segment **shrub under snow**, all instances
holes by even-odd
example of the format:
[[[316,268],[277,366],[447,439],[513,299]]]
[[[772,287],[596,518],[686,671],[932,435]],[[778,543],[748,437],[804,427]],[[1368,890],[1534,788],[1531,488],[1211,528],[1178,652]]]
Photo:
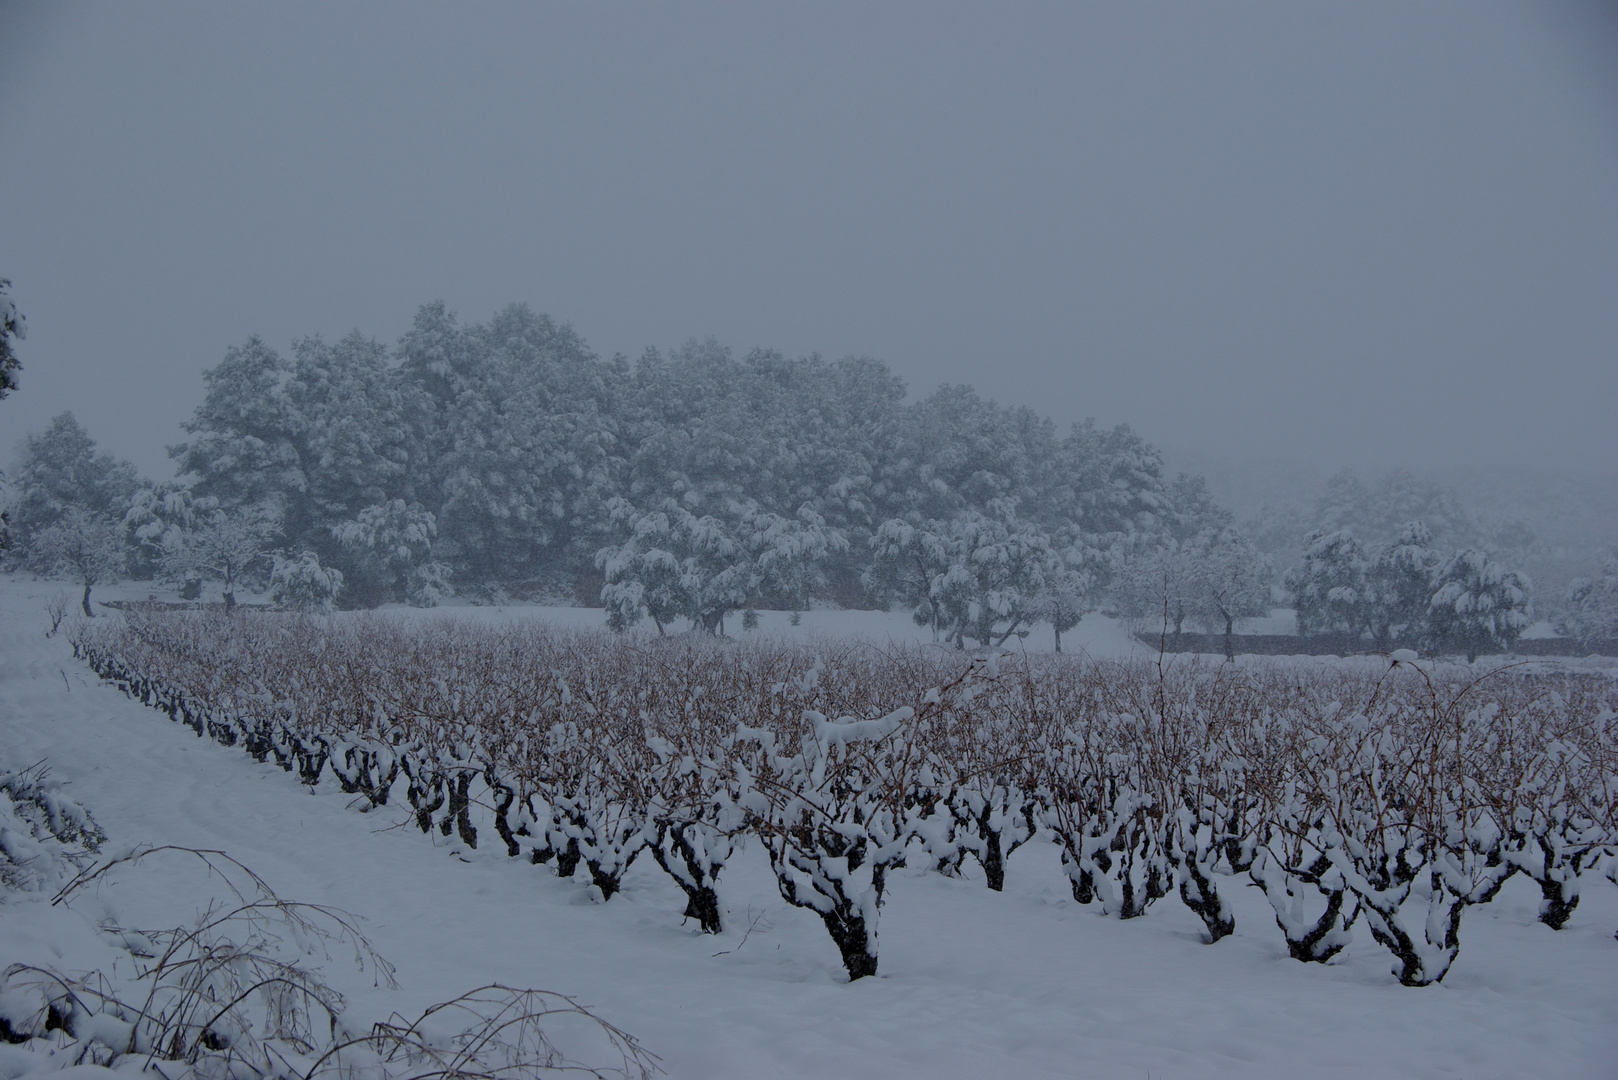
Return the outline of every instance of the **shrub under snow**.
[[[272,601],[279,605],[303,612],[330,612],[344,584],[342,573],[334,568],[323,567],[314,551],[305,551],[291,558],[278,555],[273,558],[269,590]]]
[[[58,782],[52,779],[43,763],[27,768],[0,767],[0,889],[31,892],[52,891],[84,864],[106,837],[85,807],[67,796]]]

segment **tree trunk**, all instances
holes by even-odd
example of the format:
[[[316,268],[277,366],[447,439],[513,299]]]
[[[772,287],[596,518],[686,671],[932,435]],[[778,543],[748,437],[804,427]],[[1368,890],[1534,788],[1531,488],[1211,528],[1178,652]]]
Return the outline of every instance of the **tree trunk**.
[[[95,617],[90,605],[91,583],[86,583],[84,587],[81,602],[82,609],[86,617]]]
[[[991,891],[1002,892],[1004,888],[1005,874],[1004,856],[1001,847],[999,834],[992,834],[987,837],[981,864],[985,872],[988,887]]]
[[[1179,889],[1182,900],[1203,922],[1211,945],[1234,933],[1234,918],[1227,904],[1220,898],[1213,878],[1198,861],[1195,853],[1188,853],[1185,859]]]
[[[852,906],[844,902],[834,912],[820,913],[824,924],[838,949],[851,982],[877,973],[878,959],[867,951],[867,932],[864,918],[853,911]]]
[[[569,879],[573,877],[581,858],[581,854],[577,838],[573,837],[568,840],[567,846],[557,852],[557,858],[556,873],[559,878]]]
[[[1538,916],[1539,921],[1555,930],[1563,929],[1579,904],[1580,897],[1576,891],[1564,890],[1564,881],[1541,880],[1542,900]]]
[[[1053,622],[1054,636],[1054,651],[1058,654],[1062,653],[1061,644],[1061,630]]]
[[[1225,622],[1225,629],[1224,640],[1225,654],[1227,662],[1233,661],[1234,657],[1233,646],[1233,620],[1230,614],[1224,612]]]
[[[688,902],[683,917],[695,919],[704,934],[719,934],[723,930],[717,894],[713,888],[702,886],[692,891],[688,891]]]
[[[660,823],[657,841],[650,845],[654,859],[687,895],[689,899],[683,917],[696,919],[703,933],[718,934],[723,930],[718,897],[712,884],[716,870],[711,864],[707,867],[701,865],[694,847],[684,834],[684,825]],[[670,862],[671,857],[680,859],[684,866],[684,874],[677,872]],[[672,852],[664,850],[664,839],[673,837]]]

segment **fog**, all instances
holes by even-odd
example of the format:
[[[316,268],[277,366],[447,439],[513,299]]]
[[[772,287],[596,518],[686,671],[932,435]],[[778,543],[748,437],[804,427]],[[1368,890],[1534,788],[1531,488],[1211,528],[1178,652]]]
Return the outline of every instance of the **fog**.
[[[601,356],[713,334],[734,347],[881,358],[920,395],[947,381],[1069,421],[1128,422],[1154,443],[1223,461],[1277,460],[1314,469],[1494,465],[1611,472],[1618,436],[1618,16],[1598,5],[1254,5],[758,7],[80,6],[9,4],[0,10],[0,267],[29,323],[21,391],[0,407],[4,451],[69,407],[103,446],[157,477],[173,473],[164,450],[203,395],[199,373],[255,332],[283,351],[296,336],[360,331],[393,343],[421,303],[440,298],[471,321],[520,300],[571,324]]]
[[[0,0],[0,1035],[0,1080],[284,1080],[525,1080],[562,1074],[743,1080],[764,1076],[1124,1076],[1613,1077],[1618,1060],[1617,895],[1618,731],[1618,0],[815,0],[805,3],[583,0]]]

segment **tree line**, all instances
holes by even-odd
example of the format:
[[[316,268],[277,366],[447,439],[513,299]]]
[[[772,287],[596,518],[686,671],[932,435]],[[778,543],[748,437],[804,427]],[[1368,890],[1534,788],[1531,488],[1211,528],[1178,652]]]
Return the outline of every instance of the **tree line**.
[[[440,303],[425,305],[393,348],[354,332],[333,344],[314,336],[294,341],[289,358],[254,336],[204,373],[205,395],[171,453],[178,475],[155,483],[103,452],[69,413],[26,442],[9,513],[17,561],[76,576],[85,589],[123,573],[174,580],[187,598],[216,581],[228,607],[244,581],[292,607],[368,607],[391,601],[430,606],[457,592],[498,602],[511,597],[605,605],[612,627],[685,625],[717,634],[758,607],[799,610],[818,600],[848,607],[903,606],[938,637],[962,647],[1000,644],[1042,622],[1060,636],[1096,609],[1178,635],[1187,621],[1224,633],[1229,654],[1236,624],[1289,601],[1299,608],[1299,632],[1463,651],[1509,646],[1529,620],[1529,581],[1472,547],[1445,553],[1417,521],[1374,554],[1342,528],[1310,534],[1300,563],[1277,582],[1271,562],[1194,475],[1168,476],[1160,453],[1128,427],[1077,423],[1066,433],[1029,408],[1005,408],[963,386],[947,386],[914,401],[886,365],[867,358],[790,358],[762,348],[739,358],[712,339],[629,360],[597,357],[569,327],[517,304],[481,324],[464,324]],[[1584,581],[1580,633],[1602,624],[1610,589]]]
[[[1196,478],[1166,476],[1160,453],[1126,426],[1075,425],[1067,434],[1030,409],[1002,407],[966,387],[947,386],[911,402],[902,381],[874,359],[796,358],[758,349],[739,358],[712,340],[628,359],[597,357],[571,329],[518,304],[482,324],[463,324],[441,304],[429,304],[393,349],[355,333],[335,342],[300,338],[286,357],[255,336],[204,373],[205,395],[171,453],[178,476],[155,483],[102,453],[70,414],[29,439],[15,476],[12,530],[20,550],[76,514],[126,529],[133,572],[235,584],[235,552],[279,550],[288,564],[337,572],[345,607],[400,601],[430,604],[452,590],[492,597],[568,597],[596,603],[658,533],[679,551],[679,583],[642,582],[640,617],[687,616],[716,629],[723,614],[758,603],[798,608],[817,598],[857,607],[890,601],[874,538],[893,521],[936,535],[959,533],[968,518],[990,532],[1040,536],[1050,552],[1096,550],[1145,537],[1186,537],[1229,520]],[[718,586],[691,569],[702,561],[739,564]],[[608,592],[609,607],[633,619],[632,587]]]

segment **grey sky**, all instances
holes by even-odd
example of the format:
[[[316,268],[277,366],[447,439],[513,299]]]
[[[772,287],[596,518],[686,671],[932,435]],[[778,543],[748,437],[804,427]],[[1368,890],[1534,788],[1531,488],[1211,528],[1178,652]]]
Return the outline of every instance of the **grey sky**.
[[[1618,453],[1618,7],[1484,4],[643,6],[74,6],[0,3],[0,266],[29,322],[22,390],[0,406],[0,448],[70,407],[102,443],[160,477],[171,473],[163,449],[202,394],[199,372],[254,331],[284,350],[294,336],[358,329],[392,343],[421,302],[441,297],[470,321],[518,299],[570,322],[605,356],[712,333],[733,346],[879,356],[922,393],[947,380],[1069,420],[1127,421],[1159,443],[1238,457],[1425,467],[1475,460],[1611,468]]]

